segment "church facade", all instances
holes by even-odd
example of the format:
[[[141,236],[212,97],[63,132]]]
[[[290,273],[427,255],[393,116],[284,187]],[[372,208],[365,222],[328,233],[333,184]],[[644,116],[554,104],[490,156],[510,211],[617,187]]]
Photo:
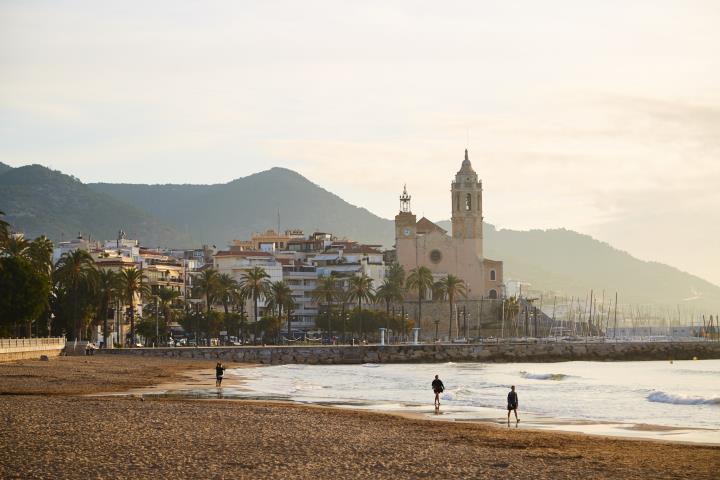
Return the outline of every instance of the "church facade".
[[[405,188],[400,198],[400,211],[395,218],[395,241],[397,260],[407,272],[417,267],[424,266],[430,270],[436,280],[448,274],[454,275],[465,281],[468,298],[500,298],[503,293],[503,262],[484,258],[483,244],[482,184],[473,168],[465,149],[465,158],[451,185],[452,227],[451,234],[423,216],[418,222],[410,207],[410,196]]]

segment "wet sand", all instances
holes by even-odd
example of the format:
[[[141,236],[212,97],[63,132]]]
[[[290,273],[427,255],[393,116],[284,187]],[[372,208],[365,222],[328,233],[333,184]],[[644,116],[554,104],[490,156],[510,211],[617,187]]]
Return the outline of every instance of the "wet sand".
[[[369,412],[278,403],[235,400],[184,400],[131,397],[93,397],[85,394],[146,387],[156,383],[204,381],[196,375],[184,376],[190,369],[210,369],[209,382],[214,362],[95,356],[58,358],[49,362],[25,361],[0,366],[0,478],[371,478],[467,478],[471,477],[508,478],[716,478],[720,469],[720,447],[619,439],[567,433],[520,430],[457,422],[437,422]]]

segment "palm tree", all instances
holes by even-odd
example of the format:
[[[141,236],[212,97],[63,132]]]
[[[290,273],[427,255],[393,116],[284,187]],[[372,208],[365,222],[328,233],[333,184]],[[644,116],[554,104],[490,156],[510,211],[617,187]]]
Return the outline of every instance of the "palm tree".
[[[418,316],[416,325],[419,329],[421,327],[422,309],[422,300],[433,285],[433,281],[432,272],[426,267],[422,266],[411,270],[406,282],[407,289],[417,290],[418,294]]]
[[[212,305],[220,292],[221,286],[220,274],[213,268],[209,268],[203,271],[195,278],[195,286],[198,294],[205,297],[206,309],[207,316],[209,320]]]
[[[138,296],[141,298],[150,295],[150,289],[146,282],[147,279],[140,269],[133,267],[121,271],[118,276],[119,295],[121,299],[129,308],[131,335],[131,339],[133,348],[137,344],[136,340],[135,323],[135,300]]]
[[[382,285],[375,291],[375,301],[384,301],[386,308],[386,331],[389,331],[390,308],[398,299],[401,301],[403,297],[401,287],[394,278],[387,276],[384,280]]]
[[[357,300],[358,304],[358,312],[360,321],[359,328],[361,338],[363,335],[362,315],[361,313],[362,309],[361,305],[363,300],[367,302],[372,301],[374,292],[372,285],[373,280],[364,273],[359,276],[354,276],[350,278],[348,293],[349,293],[349,300]]]
[[[1,218],[0,219],[0,249],[3,249],[6,243],[10,236],[10,224]],[[2,211],[0,211],[0,217],[5,216],[5,213]]]
[[[98,314],[103,322],[103,331],[104,347],[107,348],[109,335],[108,316],[109,305],[111,304],[119,293],[118,288],[119,287],[118,274],[111,270],[100,270],[96,272],[95,285],[95,294],[98,307]]]
[[[254,341],[257,341],[258,309],[258,298],[266,295],[270,284],[269,279],[270,277],[262,267],[255,267],[243,273],[240,285],[247,298],[252,298],[254,305]]]
[[[509,297],[502,301],[501,308],[505,309],[504,310],[504,315],[508,320],[512,319],[512,324],[515,325],[517,320],[516,318],[519,313],[520,309],[520,304],[517,297]],[[504,330],[504,324],[503,327]]]
[[[4,247],[4,251],[7,256],[20,258],[29,259],[30,242],[23,237],[18,236],[14,236],[8,238],[5,242]]]
[[[15,258],[29,263],[29,268],[33,268],[34,272],[39,275],[38,281],[47,286],[51,286],[53,262],[52,264],[53,243],[43,235],[30,242],[22,236],[10,236],[10,227],[8,223],[0,219],[0,255]],[[26,318],[26,335],[31,337],[33,322],[37,322],[42,315],[48,321],[50,317],[50,295],[40,294],[37,299],[43,303],[43,312],[36,318],[31,317]]]
[[[388,268],[386,278],[390,279],[392,283],[401,286],[405,284],[405,273],[404,269],[402,265],[398,263],[392,263]]]
[[[30,260],[37,269],[47,276],[50,275],[53,265],[52,259],[54,247],[53,242],[45,236],[41,235],[29,243],[27,254]]]
[[[281,323],[282,319],[283,308],[287,312],[296,307],[292,296],[292,292],[288,284],[283,281],[278,281],[271,284],[268,293],[268,304],[272,310],[277,309],[278,313],[278,319]],[[289,313],[288,314],[287,322],[288,328],[288,339],[290,338],[291,332],[291,323]]]
[[[467,295],[465,281],[452,274],[449,274],[439,280],[439,290],[443,295],[441,296],[447,296],[450,308],[449,327],[449,340],[452,341],[452,335],[453,313],[454,301],[457,295],[460,295],[464,297]],[[436,333],[436,341],[437,339],[437,331]]]
[[[67,252],[59,259],[55,272],[55,282],[63,289],[70,293],[73,300],[73,338],[78,340],[80,332],[80,319],[78,315],[79,296],[81,291],[94,283],[96,269],[94,261],[88,252],[80,249],[71,252]]]
[[[180,291],[175,290],[168,288],[162,287],[158,290],[157,297],[158,295],[159,306],[163,313],[166,324],[171,324],[173,317],[173,304],[181,295]]]
[[[219,274],[217,281],[217,297],[222,304],[226,315],[229,313],[229,306],[236,300],[238,290],[239,292],[240,287],[237,281],[229,274]]]
[[[338,279],[333,275],[322,277],[318,280],[318,283],[315,289],[311,291],[311,297],[313,301],[321,306],[324,304],[326,308],[326,314],[328,318],[328,334],[332,336],[331,319],[332,303],[338,299]]]

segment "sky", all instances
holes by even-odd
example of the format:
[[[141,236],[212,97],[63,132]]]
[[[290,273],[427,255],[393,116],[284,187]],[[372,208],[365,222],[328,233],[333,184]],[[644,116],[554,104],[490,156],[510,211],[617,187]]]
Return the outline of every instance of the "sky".
[[[566,228],[584,232],[643,259],[667,263],[720,285],[720,2],[695,0],[609,1],[552,0],[411,2],[271,1],[4,1],[0,2],[0,161],[13,166],[40,163],[90,182],[177,183],[221,183],[278,165],[293,169],[348,201],[389,219],[395,215],[402,186],[407,182],[415,213],[437,220],[450,217],[449,185],[468,147],[472,164],[484,182],[484,218],[501,229]]]

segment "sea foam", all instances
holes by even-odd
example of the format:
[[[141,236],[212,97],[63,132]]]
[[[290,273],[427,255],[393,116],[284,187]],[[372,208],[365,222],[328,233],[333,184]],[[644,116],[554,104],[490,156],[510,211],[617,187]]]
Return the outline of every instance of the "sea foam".
[[[695,397],[680,395],[669,394],[661,391],[657,391],[648,395],[647,399],[651,402],[663,403],[681,405],[720,405],[720,398],[711,398]]]
[[[538,380],[552,380],[559,381],[564,379],[568,377],[568,375],[559,373],[534,374],[528,372],[522,371],[520,373],[523,378]]]

